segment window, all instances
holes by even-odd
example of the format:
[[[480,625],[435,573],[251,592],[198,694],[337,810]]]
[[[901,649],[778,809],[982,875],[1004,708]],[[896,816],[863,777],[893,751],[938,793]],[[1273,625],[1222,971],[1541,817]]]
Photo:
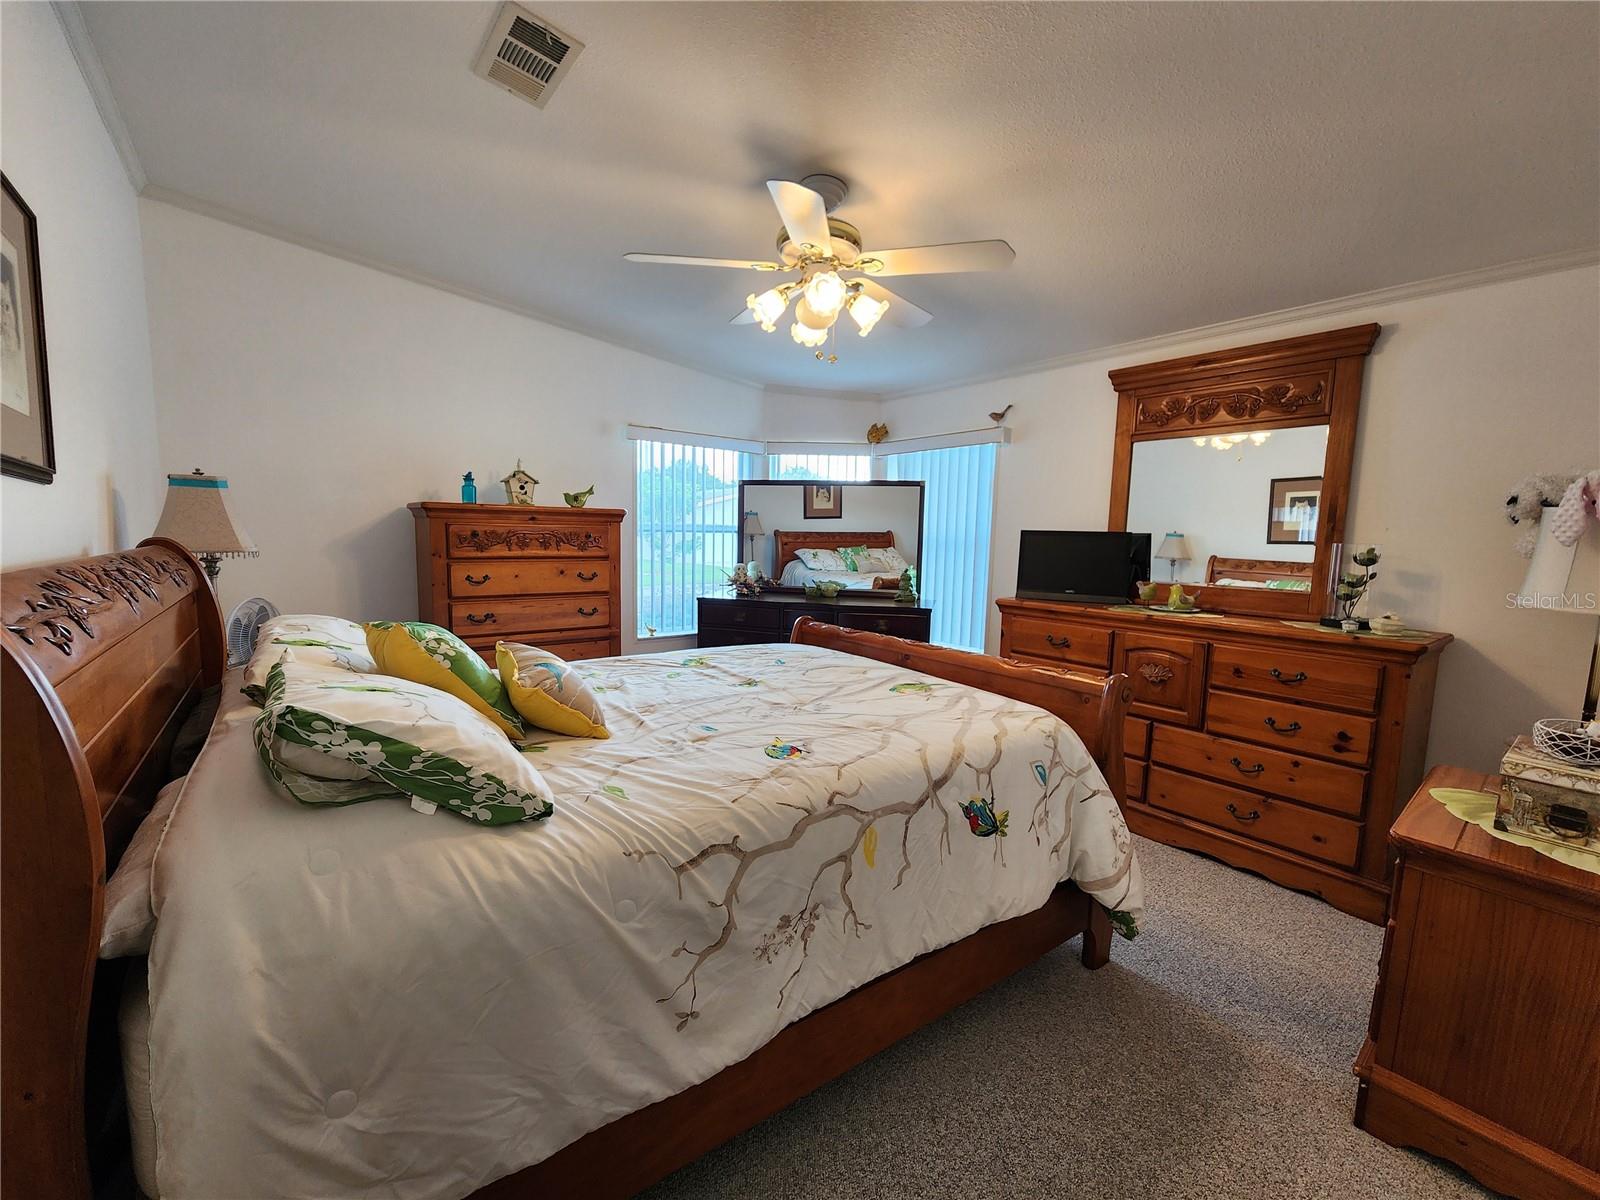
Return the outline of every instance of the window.
[[[924,518],[921,551],[921,590],[924,604],[932,609],[931,640],[935,643],[981,652],[984,648],[989,606],[989,584],[996,445],[991,443],[932,449],[886,456],[887,479],[924,481]]]
[[[702,595],[719,593],[727,586],[726,576],[742,558],[738,505],[739,480],[752,476],[757,457],[749,452],[709,445],[639,439],[635,441],[637,557],[637,636],[685,636],[696,632],[696,598]]]
[[[768,479],[812,479],[859,482],[871,479],[871,457],[867,454],[813,454],[778,453],[769,455]]]

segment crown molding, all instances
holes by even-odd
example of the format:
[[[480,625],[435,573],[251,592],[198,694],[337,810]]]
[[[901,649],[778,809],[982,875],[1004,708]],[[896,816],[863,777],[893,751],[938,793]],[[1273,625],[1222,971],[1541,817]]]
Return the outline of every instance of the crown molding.
[[[1036,362],[1017,368],[977,374],[935,384],[881,393],[881,401],[932,394],[964,387],[1033,375],[1087,363],[1144,356],[1175,346],[1198,341],[1256,334],[1277,325],[1338,315],[1384,303],[1391,303],[1586,267],[1600,265],[1600,246],[1547,255],[1376,289],[1371,291],[1091,349]]]
[[[90,37],[78,0],[53,0],[51,5],[105,129],[121,161],[128,178],[136,194],[145,191],[147,178],[96,49]]]
[[[523,317],[584,338],[682,368],[703,376],[716,378],[760,391],[766,386],[761,381],[707,368],[703,363],[668,355],[615,337],[603,335],[537,309],[485,292],[456,284],[306,236],[215,203],[155,184],[146,184],[140,196],[305,249]]]

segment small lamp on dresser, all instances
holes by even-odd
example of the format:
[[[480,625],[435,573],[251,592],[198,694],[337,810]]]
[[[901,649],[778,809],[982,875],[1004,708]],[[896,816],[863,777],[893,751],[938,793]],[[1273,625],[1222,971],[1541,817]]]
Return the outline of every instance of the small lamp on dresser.
[[[748,511],[743,514],[743,531],[747,541],[747,561],[755,559],[755,540],[765,533],[757,511]]]
[[[186,547],[201,561],[214,590],[224,557],[255,557],[259,551],[231,508],[227,478],[206,474],[197,467],[191,474],[168,474],[168,494],[154,536],[169,538]]]
[[[1189,562],[1192,556],[1185,535],[1180,532],[1168,532],[1156,552],[1155,558],[1169,560],[1169,579],[1176,582],[1177,562]]]

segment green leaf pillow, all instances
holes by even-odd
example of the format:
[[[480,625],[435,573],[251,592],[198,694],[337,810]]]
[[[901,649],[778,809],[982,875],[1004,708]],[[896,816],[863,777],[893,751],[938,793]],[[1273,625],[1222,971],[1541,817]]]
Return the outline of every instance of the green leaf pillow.
[[[855,573],[862,571],[861,560],[867,552],[867,546],[855,546],[853,547],[839,547],[837,551],[844,563],[845,569],[850,572]]]
[[[524,738],[526,730],[499,677],[476,652],[449,630],[424,622],[373,621],[365,626],[366,643],[379,672],[443,690],[472,706],[514,740]]]
[[[308,805],[345,805],[399,795],[430,802],[489,826],[545,818],[553,811],[553,794],[540,774],[495,725],[462,700],[437,689],[383,675],[356,673],[279,661],[268,670],[264,708],[253,728],[258,754],[272,778],[294,798]]]

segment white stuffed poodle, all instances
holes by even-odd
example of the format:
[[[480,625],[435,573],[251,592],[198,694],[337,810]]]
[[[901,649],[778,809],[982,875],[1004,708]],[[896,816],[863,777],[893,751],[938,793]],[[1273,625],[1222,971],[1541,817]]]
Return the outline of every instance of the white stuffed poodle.
[[[1514,489],[1505,502],[1506,518],[1518,529],[1513,547],[1521,557],[1531,558],[1537,541],[1539,525],[1545,509],[1555,507],[1560,504],[1569,486],[1580,476],[1575,472],[1530,475],[1524,478]]]

